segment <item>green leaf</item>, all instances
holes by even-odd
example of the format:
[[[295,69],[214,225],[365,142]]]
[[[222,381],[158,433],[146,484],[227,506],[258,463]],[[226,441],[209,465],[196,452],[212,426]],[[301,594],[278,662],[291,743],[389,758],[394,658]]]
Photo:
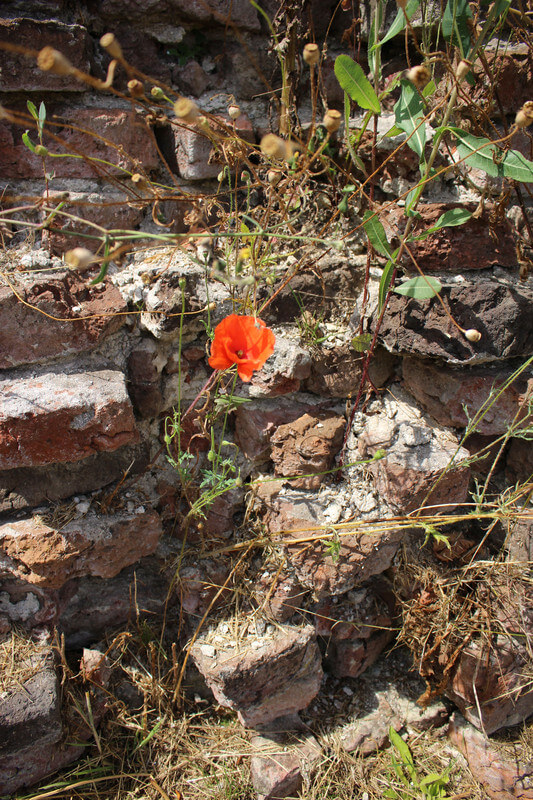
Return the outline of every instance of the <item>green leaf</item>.
[[[418,9],[420,4],[420,0],[409,0],[405,10],[405,15],[403,10],[399,7],[396,17],[384,38],[376,45],[373,47],[381,47],[386,42],[398,35],[406,26],[406,22],[405,17],[407,17],[410,21]]]
[[[416,276],[401,284],[394,289],[395,293],[417,299],[428,299],[433,297],[441,291],[442,285],[439,280],[433,277],[423,276]]]
[[[371,344],[373,337],[371,333],[365,333],[356,336],[351,340],[352,348],[357,352],[364,352],[368,350]]]
[[[35,105],[32,101],[28,100],[27,101],[27,107],[30,113],[36,122],[37,120],[38,122],[38,113]]]
[[[339,83],[343,89],[350,97],[354,101],[363,108],[379,114],[381,110],[378,98],[374,90],[363,71],[360,65],[355,62],[347,55],[341,55],[336,58],[334,68],[335,74]]]
[[[447,128],[457,138],[457,151],[460,158],[471,167],[480,169],[492,177],[508,178],[527,183],[533,182],[533,162],[529,161],[519,152],[515,150],[504,151],[485,137],[476,137],[456,127]]]
[[[24,131],[26,132],[22,134],[22,140],[25,146],[33,153],[35,153],[36,149],[36,147],[31,140],[29,136],[29,131]]]
[[[46,108],[44,102],[41,102],[39,108],[38,120],[38,124],[39,136],[42,137],[43,130],[46,119]]]
[[[394,252],[393,258],[388,260],[383,270],[379,285],[378,302],[378,309],[380,312],[384,305],[389,289],[395,265],[394,259],[396,255],[397,251]]]
[[[462,57],[465,58],[469,52],[471,44],[470,32],[468,21],[472,18],[472,14],[468,0],[448,0],[441,21],[443,35],[446,40],[460,49]]]
[[[364,213],[363,226],[370,243],[377,252],[386,257],[391,258],[391,249],[384,229],[377,215],[369,209]]]
[[[411,241],[423,241],[429,237],[430,235],[443,228],[463,225],[471,219],[473,213],[463,208],[455,208],[447,211],[442,214],[434,225],[422,233],[417,236],[412,237]]]
[[[423,102],[418,92],[415,87],[410,81],[401,80],[402,90],[400,98],[394,107],[396,126],[406,133],[408,136],[407,144],[419,157],[422,160],[424,156],[424,150],[426,142],[426,136],[425,123],[422,121],[424,116],[424,109]]]
[[[410,750],[408,746],[391,725],[389,728],[389,738],[392,744],[397,750],[401,758],[403,764],[408,772],[413,783],[417,782],[416,770],[413,758]]]

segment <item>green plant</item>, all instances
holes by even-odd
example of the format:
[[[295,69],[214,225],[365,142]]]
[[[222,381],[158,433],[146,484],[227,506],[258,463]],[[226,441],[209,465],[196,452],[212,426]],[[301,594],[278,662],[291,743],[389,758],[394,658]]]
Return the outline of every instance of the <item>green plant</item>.
[[[400,785],[396,787],[391,786],[383,792],[383,797],[393,800],[412,800],[412,798],[438,798],[445,800],[448,796],[445,788],[449,782],[451,767],[447,767],[442,773],[430,773],[420,778],[409,746],[395,730],[391,725],[389,729],[389,739],[394,748],[391,754],[392,767],[395,773],[390,773],[390,781]]]

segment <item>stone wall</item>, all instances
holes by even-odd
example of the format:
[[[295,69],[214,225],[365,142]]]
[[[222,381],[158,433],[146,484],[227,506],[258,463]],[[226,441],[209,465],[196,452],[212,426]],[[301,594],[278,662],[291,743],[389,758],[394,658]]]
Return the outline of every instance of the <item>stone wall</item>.
[[[35,233],[7,226],[0,294],[0,629],[4,638],[22,629],[48,642],[55,628],[69,649],[89,648],[133,620],[181,619],[180,646],[194,635],[190,656],[218,703],[235,709],[261,751],[261,738],[302,727],[296,715],[318,697],[324,673],[354,680],[374,663],[398,631],[398,599],[433,610],[440,596],[405,565],[460,566],[468,556],[492,559],[503,539],[515,567],[531,560],[531,512],[488,530],[469,522],[450,531],[450,547],[420,548],[429,524],[471,501],[469,490],[491,470],[491,491],[502,496],[508,487],[532,479],[532,447],[522,432],[530,421],[533,375],[530,363],[512,382],[509,378],[533,355],[532,286],[516,255],[518,205],[498,215],[498,187],[491,188],[482,207],[466,181],[443,179],[420,207],[421,225],[431,225],[448,207],[478,209],[468,225],[444,230],[412,249],[424,274],[439,274],[442,302],[391,295],[369,372],[374,391],[352,416],[347,409],[359,390],[365,357],[351,345],[364,309],[365,238],[358,233],[336,250],[318,245],[319,264],[299,269],[288,288],[282,284],[263,316],[276,333],[275,355],[237,393],[247,400],[233,413],[229,431],[244,484],[218,498],[199,525],[181,528],[185,512],[177,474],[161,455],[166,418],[175,406],[192,404],[210,374],[204,325],[209,307],[214,325],[233,310],[231,286],[208,279],[194,248],[151,249],[147,238],[137,253],[115,261],[103,282],[92,284],[99,268],[83,272],[68,269],[61,256],[92,232],[60,215],[44,228],[38,226],[54,206],[104,228],[133,228],[146,234],[187,231],[195,195],[216,192],[219,169],[209,138],[186,126],[170,126],[164,112],[127,101],[126,79],[147,76],[195,100],[203,111],[225,117],[230,101],[242,109],[234,131],[253,144],[269,129],[268,87],[279,80],[264,18],[245,0],[153,3],[112,0],[72,4],[7,2],[1,7],[0,40],[16,47],[1,51],[1,102],[10,112],[0,120],[0,169],[4,208],[27,205]],[[509,598],[504,580],[492,602],[494,617],[509,623],[490,648],[474,634],[441,687],[472,724],[488,733],[524,720],[533,710],[531,690],[521,682],[527,666],[532,604],[522,571]],[[48,688],[25,685],[28,701],[22,712],[11,694],[0,714],[0,791],[10,794],[78,758],[79,748],[63,748],[66,730],[59,717],[61,701],[53,663],[46,657],[40,675]],[[242,535],[243,518],[257,522],[277,557],[256,558],[246,574],[247,615],[232,634],[224,614],[236,585],[232,549]],[[118,69],[113,91],[100,91],[72,76],[49,75],[35,67],[35,51],[51,44],[78,69],[105,81],[110,58],[97,41],[108,30],[115,32],[131,70]],[[47,159],[50,187],[43,186],[43,160],[22,144],[24,125],[37,137],[26,108],[26,100],[46,104],[48,149],[82,155],[81,159]],[[384,208],[402,181],[415,180],[415,166],[403,152],[377,178]],[[132,174],[175,186],[157,205],[134,192]],[[182,433],[195,457],[202,459],[209,448],[196,412]],[[293,293],[308,297],[314,340],[303,336]],[[375,299],[381,269],[371,267],[367,331],[377,329]],[[293,792],[302,774],[275,789],[256,761],[256,790]],[[319,36],[334,3],[305,6]],[[405,223],[396,205],[382,219],[394,236]],[[337,96],[329,59],[324,68],[324,90],[333,104]],[[318,758],[319,746],[310,736],[294,761]],[[462,432],[490,396],[493,400],[466,441]],[[434,686],[442,677],[434,663],[421,673]],[[469,342],[449,317],[463,328],[481,332],[480,342]],[[345,468],[332,479],[330,473],[344,444]],[[423,506],[429,523],[410,522],[407,516]],[[176,563],[186,534],[188,548],[177,572]],[[377,156],[385,158],[391,147],[383,140]],[[508,619],[522,619],[519,638]],[[354,732],[346,749],[362,746]],[[87,741],[91,731],[78,730],[79,741]],[[276,3],[263,8],[274,17]]]

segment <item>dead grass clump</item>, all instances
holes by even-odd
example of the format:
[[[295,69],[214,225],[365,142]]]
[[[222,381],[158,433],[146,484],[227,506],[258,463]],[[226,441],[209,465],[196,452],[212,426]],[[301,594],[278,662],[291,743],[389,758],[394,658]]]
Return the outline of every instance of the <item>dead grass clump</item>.
[[[0,645],[0,693],[6,694],[20,687],[42,670],[50,656],[50,649],[43,644],[39,644],[24,634],[13,630]]]

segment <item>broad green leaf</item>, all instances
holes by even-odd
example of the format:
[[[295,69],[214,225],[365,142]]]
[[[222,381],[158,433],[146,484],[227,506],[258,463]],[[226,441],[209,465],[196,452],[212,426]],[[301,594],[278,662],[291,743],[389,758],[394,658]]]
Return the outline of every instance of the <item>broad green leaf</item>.
[[[388,260],[383,270],[379,285],[378,304],[378,309],[380,312],[385,303],[391,282],[395,266],[394,260],[397,250],[393,255],[393,259]]]
[[[347,55],[341,55],[336,58],[334,68],[335,74],[339,83],[343,89],[350,97],[354,101],[361,107],[372,111],[378,115],[381,110],[378,98],[374,90],[360,66]]]
[[[364,352],[369,349],[372,342],[373,337],[371,333],[366,333],[355,336],[351,342],[353,349],[357,352]]]
[[[402,90],[400,98],[394,107],[396,126],[406,133],[408,136],[407,144],[419,157],[422,160],[424,156],[424,151],[426,140],[425,122],[423,122],[424,112],[423,102],[418,92],[412,83],[407,80],[401,80]]]
[[[26,132],[22,134],[22,140],[25,146],[33,153],[35,153],[36,148],[29,136],[29,131],[24,131]]]
[[[391,258],[391,249],[384,229],[382,224],[379,220],[377,214],[369,210],[364,213],[363,226],[371,245],[377,252],[386,257]]]
[[[430,236],[430,235],[443,228],[463,225],[471,219],[473,213],[463,208],[455,208],[447,211],[441,215],[435,224],[425,231],[417,236],[412,237],[411,241],[423,241]]]
[[[405,17],[407,17],[410,21],[418,9],[420,4],[420,0],[409,0],[405,10],[405,15],[403,10],[399,8],[396,16],[389,30],[382,40],[376,45],[373,47],[381,47],[386,42],[398,35],[406,26],[406,22]]]
[[[393,289],[396,293],[416,299],[428,299],[433,297],[441,291],[442,285],[439,280],[433,277],[423,276],[416,276],[401,284]]]
[[[405,132],[402,129],[395,125],[393,125],[391,129],[389,129],[385,135],[385,137],[390,138],[397,136]]]
[[[533,182],[533,162],[528,160],[519,152],[515,150],[505,151],[486,138],[474,136],[458,128],[450,127],[448,128],[457,139],[457,151],[460,158],[471,167],[480,169],[492,177],[508,178],[527,183]]]
[[[445,39],[452,44],[459,47],[463,59],[467,56],[471,45],[470,30],[467,22],[472,18],[472,14],[468,0],[448,0],[441,20],[442,32]]]

